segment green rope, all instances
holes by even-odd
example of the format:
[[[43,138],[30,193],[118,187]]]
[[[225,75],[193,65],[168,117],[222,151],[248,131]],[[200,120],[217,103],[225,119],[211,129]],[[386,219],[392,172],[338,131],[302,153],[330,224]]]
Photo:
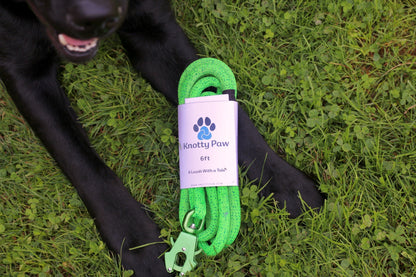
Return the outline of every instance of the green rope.
[[[184,225],[184,220],[188,214],[192,211],[190,223],[195,226],[201,226],[194,231],[198,239],[198,247],[204,251],[208,256],[214,256],[227,246],[233,243],[239,232],[241,217],[239,193],[239,188],[236,186],[225,186],[221,187],[191,188],[181,190],[179,212],[179,216],[181,224],[185,229],[190,227]],[[189,65],[184,72],[181,77],[178,88],[178,92],[179,104],[185,104],[185,98],[187,98],[221,94],[225,91],[234,91],[236,97],[237,92],[236,81],[234,75],[229,67],[224,63],[218,60],[210,58],[204,58],[196,61]],[[217,92],[205,91],[209,88],[215,88]]]

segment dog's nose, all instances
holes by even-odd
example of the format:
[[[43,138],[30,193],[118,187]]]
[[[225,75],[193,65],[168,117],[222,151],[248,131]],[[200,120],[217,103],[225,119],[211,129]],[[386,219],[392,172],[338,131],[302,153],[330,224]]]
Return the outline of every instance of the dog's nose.
[[[121,6],[114,4],[115,1],[104,1],[90,0],[88,1],[75,1],[66,16],[67,23],[77,37],[82,38],[100,37],[109,33],[119,26],[121,22],[123,11]]]

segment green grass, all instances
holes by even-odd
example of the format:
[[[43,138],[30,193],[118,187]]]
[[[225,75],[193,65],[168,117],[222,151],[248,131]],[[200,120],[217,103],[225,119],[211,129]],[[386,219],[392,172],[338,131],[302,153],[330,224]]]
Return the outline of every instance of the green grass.
[[[413,1],[362,1],[354,0],[332,1],[295,1],[249,0],[241,1],[174,1],[178,20],[202,55],[221,59],[234,70],[239,87],[239,99],[272,148],[290,162],[319,180],[321,190],[328,194],[328,199],[321,213],[304,215],[296,219],[289,219],[284,211],[276,209],[272,200],[258,199],[256,182],[250,182],[241,174],[242,226],[238,239],[231,247],[215,258],[201,257],[199,267],[189,276],[416,276],[416,122],[416,11]],[[14,107],[2,87],[0,97],[0,276],[116,276],[124,274],[102,242],[80,199]],[[136,198],[148,206],[161,228],[163,237],[176,236],[180,230],[177,216],[178,196],[178,153],[176,141],[176,109],[130,68],[116,37],[105,42],[96,59],[85,65],[63,64],[62,69],[62,82],[95,147],[110,167],[116,171]]]

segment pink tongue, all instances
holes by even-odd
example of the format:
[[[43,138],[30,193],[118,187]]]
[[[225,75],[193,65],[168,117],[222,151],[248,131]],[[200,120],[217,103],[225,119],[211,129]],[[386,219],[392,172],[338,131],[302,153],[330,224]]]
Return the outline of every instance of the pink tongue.
[[[68,44],[75,46],[81,46],[86,45],[95,41],[95,38],[86,40],[81,40],[70,37],[64,34],[62,34]]]

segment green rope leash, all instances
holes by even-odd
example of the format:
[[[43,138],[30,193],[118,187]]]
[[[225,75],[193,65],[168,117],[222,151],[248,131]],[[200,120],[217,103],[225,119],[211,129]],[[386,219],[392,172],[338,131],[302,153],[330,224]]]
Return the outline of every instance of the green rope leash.
[[[241,219],[239,192],[238,186],[223,186],[219,187],[191,188],[181,190],[179,210],[179,218],[185,232],[196,235],[198,248],[204,252],[209,256],[214,256],[226,247],[233,243],[237,236],[239,231]],[[184,72],[181,77],[178,88],[178,92],[179,104],[184,104],[186,98],[214,95],[233,92],[235,97],[237,93],[235,77],[230,68],[224,63],[218,60],[210,58],[204,58],[196,61],[189,65]],[[191,261],[186,261],[184,267],[175,266],[175,260],[172,266],[172,260],[176,255],[175,248],[165,255],[167,271],[180,270],[181,274],[192,268],[185,269],[187,262],[193,267],[197,264],[192,256]],[[206,91],[207,88],[215,88],[217,92]],[[177,251],[185,252],[186,247],[180,247]],[[198,254],[199,252],[192,248],[192,254]],[[181,238],[181,234],[177,241]]]
[[[182,226],[186,213],[191,210],[195,210],[194,218],[196,227],[204,219],[207,212],[207,207],[210,211],[208,214],[210,221],[208,226],[203,232],[197,233],[198,241],[198,246],[209,256],[213,256],[217,254],[226,246],[230,245],[235,239],[238,234],[241,219],[238,187],[209,187],[207,188],[197,188],[185,189],[181,191],[179,214]],[[224,63],[216,59],[210,58],[200,59],[189,65],[182,75],[178,87],[178,92],[179,104],[185,104],[185,98],[187,98],[221,94],[225,91],[233,90],[235,95],[237,94],[236,81],[233,73],[229,67]],[[204,90],[211,87],[216,88],[216,92],[204,92]],[[208,205],[206,205],[206,195],[208,200]],[[212,245],[207,244],[212,239]],[[223,211],[222,215],[217,211]],[[216,233],[219,229],[220,233]]]

